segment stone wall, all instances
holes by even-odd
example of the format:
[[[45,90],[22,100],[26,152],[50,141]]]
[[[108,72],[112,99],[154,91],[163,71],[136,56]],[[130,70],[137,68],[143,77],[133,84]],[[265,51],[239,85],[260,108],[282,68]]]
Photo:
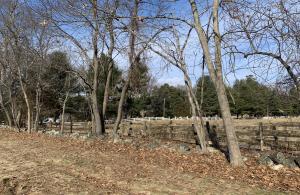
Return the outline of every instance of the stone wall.
[[[253,149],[260,149],[262,145],[264,149],[272,149],[276,150],[279,149],[283,149],[295,151],[300,151],[300,123],[288,123],[268,124],[258,123],[257,125],[247,126],[236,126],[236,133],[241,147]],[[140,121],[142,122],[125,122],[121,124],[120,130],[121,134],[125,135],[129,135],[139,137],[152,137],[160,139],[167,139],[185,142],[188,143],[195,143],[195,134],[192,125],[184,124],[184,125],[168,123],[170,124],[158,124],[154,122]],[[210,125],[209,122],[206,122],[206,133],[207,139],[213,144],[226,145],[226,135],[223,126],[217,125]]]

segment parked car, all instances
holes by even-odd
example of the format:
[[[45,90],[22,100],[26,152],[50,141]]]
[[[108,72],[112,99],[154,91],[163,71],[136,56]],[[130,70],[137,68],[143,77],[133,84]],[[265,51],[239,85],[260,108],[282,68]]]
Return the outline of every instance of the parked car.
[[[43,126],[44,125],[52,124],[57,126],[58,125],[62,122],[61,121],[59,118],[55,120],[54,118],[48,117],[49,118],[45,118],[42,122]]]
[[[46,118],[41,122],[44,124],[54,123],[54,118],[52,118],[48,117],[50,118]]]

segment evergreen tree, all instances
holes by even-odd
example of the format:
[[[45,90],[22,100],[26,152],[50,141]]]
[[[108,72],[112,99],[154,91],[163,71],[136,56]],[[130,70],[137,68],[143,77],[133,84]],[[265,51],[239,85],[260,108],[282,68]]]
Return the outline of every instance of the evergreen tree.
[[[167,84],[162,85],[162,86],[154,88],[151,99],[151,112],[153,116],[160,116],[171,117],[178,116],[176,117],[183,116],[190,116],[190,110],[186,94],[186,92],[178,87],[174,87]]]
[[[233,87],[233,95],[235,99],[236,107],[236,114],[239,115],[247,114],[251,116],[262,116],[267,114],[268,110],[273,109],[268,106],[270,97],[269,93],[270,91],[267,87],[257,82],[255,78],[251,75],[246,77],[246,79],[238,80],[235,83]]]
[[[201,96],[203,96],[202,109],[204,117],[205,116],[210,116],[219,115],[219,107],[218,100],[215,88],[209,76],[208,77],[207,75],[202,78],[202,77],[197,81],[196,92],[197,99],[200,105],[201,103]],[[202,92],[202,83],[203,85],[203,95]]]

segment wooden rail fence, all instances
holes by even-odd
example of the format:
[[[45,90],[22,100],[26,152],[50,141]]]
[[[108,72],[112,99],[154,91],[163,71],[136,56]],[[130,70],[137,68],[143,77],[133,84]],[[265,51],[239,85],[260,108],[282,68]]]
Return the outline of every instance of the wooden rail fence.
[[[265,123],[267,124],[259,123],[257,125],[245,126],[235,126],[237,136],[241,147],[264,150],[265,149],[276,149],[274,150],[282,149],[296,151],[300,151],[300,123],[279,123],[273,124]],[[168,139],[190,143],[195,143],[195,135],[193,125],[167,124],[157,124],[145,121],[141,122],[129,122],[121,124],[120,132],[124,135],[141,136],[153,137],[161,139]],[[210,140],[213,144],[226,145],[226,135],[223,126],[219,125],[210,125],[207,120],[205,127],[206,132],[207,140]]]

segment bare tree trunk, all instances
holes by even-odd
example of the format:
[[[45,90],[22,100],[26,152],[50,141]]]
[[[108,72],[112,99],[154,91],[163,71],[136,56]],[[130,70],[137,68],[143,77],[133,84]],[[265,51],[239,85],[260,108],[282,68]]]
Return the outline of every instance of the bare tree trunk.
[[[187,73],[186,66],[184,65],[182,65],[182,67],[184,75],[185,83],[188,96],[189,102],[191,106],[193,120],[195,131],[196,129],[197,136],[199,140],[199,143],[201,147],[202,151],[206,152],[207,150],[207,148],[205,138],[204,123],[202,117],[201,111],[199,107],[198,102],[191,86],[192,86],[192,83],[188,74]],[[200,122],[198,119],[199,116]]]
[[[92,88],[91,97],[93,112],[95,121],[95,131],[97,136],[101,135],[105,133],[105,129],[103,120],[102,115],[102,109],[99,109],[99,102],[97,96],[98,88],[99,84],[98,81],[99,69],[98,50],[98,41],[99,31],[99,27],[97,19],[98,17],[97,4],[97,0],[93,0],[93,17],[95,21],[94,33],[93,34],[93,71],[94,69],[93,78],[93,84]]]
[[[213,7],[213,27],[215,35],[214,37],[215,43],[215,55],[216,71],[216,75],[217,77],[215,82],[217,83],[216,85],[219,103],[222,115],[222,117],[227,137],[227,140],[229,153],[231,164],[235,166],[243,165],[243,161],[241,155],[237,138],[230,110],[230,108],[228,100],[226,93],[225,85],[223,79],[221,58],[221,37],[219,29],[219,20],[218,16],[219,0],[214,0]]]
[[[2,86],[0,86],[0,102],[1,106],[4,111],[9,127],[12,127],[12,121],[9,113],[5,105],[4,104],[3,100],[2,89],[1,91]],[[2,70],[0,74],[1,78],[1,82],[3,83],[3,72]]]
[[[32,130],[31,123],[32,122],[31,115],[32,111],[29,98],[27,92],[26,87],[25,87],[21,77],[21,71],[19,67],[18,66],[19,78],[21,87],[24,97],[27,109],[27,129],[28,133],[31,133],[31,128]]]
[[[141,0],[135,0],[134,2],[134,6],[131,17],[131,22],[129,41],[129,48],[130,48],[128,53],[129,61],[129,65],[128,77],[124,84],[119,102],[117,118],[115,122],[113,131],[113,135],[115,138],[119,135],[117,135],[117,131],[121,122],[123,111],[123,104],[125,100],[126,94],[130,83],[131,75],[132,68],[135,66],[136,60],[135,46],[138,27],[138,19],[137,17],[138,13],[138,9],[140,1]]]
[[[15,126],[16,126],[19,130],[20,126],[17,119],[17,109],[16,102],[14,96],[13,98],[10,90],[9,94],[10,92],[9,99],[10,97],[11,110],[12,118]]]
[[[195,0],[189,0],[191,6],[194,19],[195,26],[198,36],[200,42],[202,47],[209,73],[214,84],[215,85],[222,116],[223,122],[227,137],[228,150],[229,150],[230,163],[234,166],[239,166],[243,165],[243,162],[240,151],[233,123],[231,116],[230,109],[228,101],[225,90],[225,86],[223,81],[221,59],[221,38],[219,30],[218,13],[219,0],[214,0],[213,13],[213,19],[215,38],[215,57],[216,69],[215,69],[209,49],[208,41],[204,31],[201,24],[197,7]]]
[[[64,132],[65,117],[65,112],[66,104],[68,100],[69,96],[69,90],[66,94],[63,104],[63,106],[61,118],[61,128],[60,131],[62,135]]]
[[[106,82],[104,91],[103,106],[103,110],[102,112],[105,120],[106,116],[105,118],[106,115],[106,110],[108,102],[109,95],[110,83],[112,75],[112,67],[113,69],[112,62],[109,66],[109,71],[108,73]]]
[[[41,108],[40,109],[41,105],[40,104],[41,90],[38,85],[38,88],[36,90],[36,112],[35,116],[34,129],[36,131],[38,131],[39,121],[40,110]]]
[[[17,111],[16,119],[16,123],[19,130],[19,132],[22,125],[21,123],[22,115],[22,114],[20,107]]]
[[[8,111],[4,104],[3,99],[2,93],[0,88],[0,102],[1,106],[4,111],[6,117],[9,127],[12,127],[12,121]]]
[[[190,105],[191,105],[192,115],[195,131],[196,131],[198,139],[199,139],[199,143],[201,147],[201,150],[205,152],[207,151],[206,143],[205,138],[204,130],[202,120],[201,120],[199,125],[199,122],[197,112],[196,106],[191,94],[193,93],[190,89],[187,83],[186,76],[185,78],[186,88]]]
[[[113,132],[113,136],[116,137],[117,137],[117,132],[122,119],[123,110],[123,106],[125,99],[127,91],[129,86],[129,82],[130,78],[127,78],[127,79],[123,87],[121,95],[118,106],[117,118],[114,125]]]
[[[113,18],[115,15],[116,9],[118,8],[115,8],[110,18],[108,19],[107,28],[109,32],[110,40],[110,44],[108,52],[109,64],[108,70],[108,74],[106,80],[105,88],[104,92],[103,105],[103,110],[102,112],[105,120],[106,113],[106,110],[108,101],[110,85],[111,85],[111,81],[113,69],[113,52],[115,45],[115,38],[113,28]]]

